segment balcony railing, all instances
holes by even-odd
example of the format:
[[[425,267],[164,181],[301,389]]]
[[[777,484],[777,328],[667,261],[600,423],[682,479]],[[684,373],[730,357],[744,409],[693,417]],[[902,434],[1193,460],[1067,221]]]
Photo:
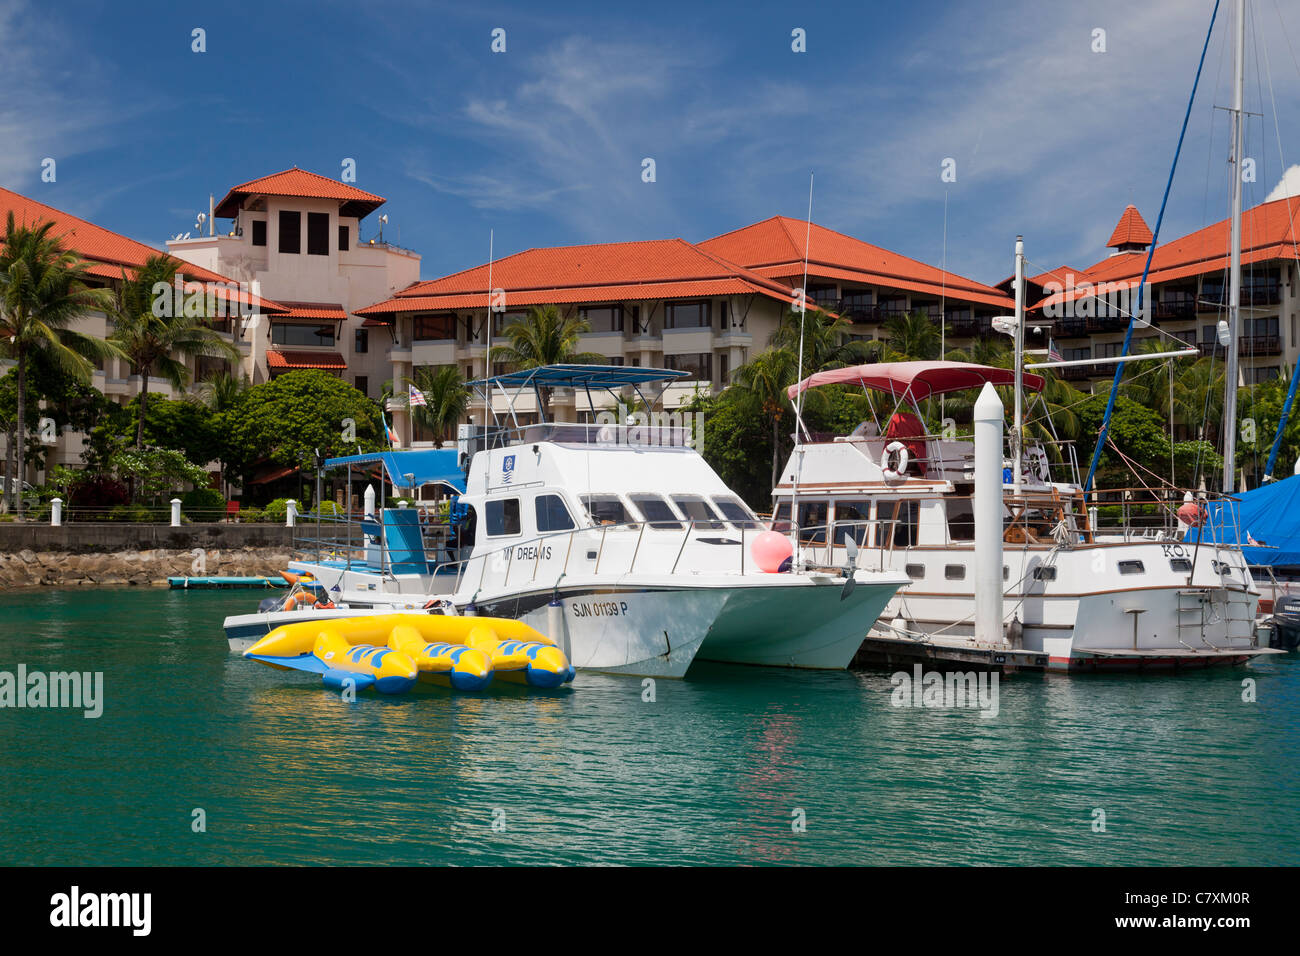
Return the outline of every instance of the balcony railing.
[[[1275,355],[1282,353],[1280,335],[1259,335],[1257,336],[1239,336],[1238,341],[1238,354]],[[1216,341],[1199,343],[1198,348],[1202,357],[1213,356],[1217,358],[1222,358],[1226,356],[1226,349]]]

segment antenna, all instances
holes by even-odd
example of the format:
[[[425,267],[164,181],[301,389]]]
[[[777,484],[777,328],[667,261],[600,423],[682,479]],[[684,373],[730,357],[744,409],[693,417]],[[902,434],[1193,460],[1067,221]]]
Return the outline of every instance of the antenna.
[[[486,327],[485,378],[492,378],[491,341],[494,320],[492,294],[492,278],[494,247],[494,229],[490,229],[489,240],[488,280],[487,287],[488,309]],[[543,409],[538,408],[539,415],[543,414]],[[486,412],[483,424],[487,424]],[[487,391],[490,401],[490,386]]]
[[[388,218],[387,214],[381,214],[378,219],[380,225],[379,234],[379,241],[383,242],[383,226],[388,223]]]
[[[794,548],[792,566],[797,567],[799,563],[799,545],[800,539],[798,523],[797,501],[799,476],[801,472],[803,453],[800,432],[803,427],[801,415],[803,388],[797,394],[795,400],[796,429],[795,436],[795,471],[792,482],[790,522],[795,532]],[[796,382],[803,382],[804,327],[807,307],[807,278],[813,195],[814,174],[810,172],[809,197],[803,268],[803,284],[800,291],[800,331]]]

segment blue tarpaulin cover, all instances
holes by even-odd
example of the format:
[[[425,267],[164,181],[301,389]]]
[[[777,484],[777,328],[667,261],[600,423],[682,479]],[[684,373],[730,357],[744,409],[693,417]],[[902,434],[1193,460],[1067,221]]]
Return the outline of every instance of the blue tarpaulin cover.
[[[466,487],[466,477],[459,464],[458,451],[455,447],[439,449],[422,449],[381,452],[327,459],[325,463],[325,468],[344,467],[351,465],[370,465],[382,463],[391,481],[396,485],[405,487],[413,484],[417,486],[432,483],[440,483],[448,486],[459,494],[464,494]]]
[[[1255,566],[1300,567],[1300,476],[1292,476],[1235,496],[1235,501],[1207,503],[1208,517],[1205,528],[1188,530],[1185,540],[1195,542],[1204,530],[1204,541],[1240,545],[1248,563]]]

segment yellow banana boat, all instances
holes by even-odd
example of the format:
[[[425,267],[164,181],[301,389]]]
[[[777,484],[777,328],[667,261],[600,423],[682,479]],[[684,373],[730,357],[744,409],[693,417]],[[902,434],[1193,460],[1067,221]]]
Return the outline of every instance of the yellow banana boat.
[[[327,687],[373,688],[387,694],[405,692],[419,680],[465,690],[483,690],[496,675],[507,681],[552,689],[574,679],[574,670],[563,653],[549,638],[522,622],[507,619],[398,613],[295,623],[279,627],[244,652],[244,656],[274,667],[319,673]]]

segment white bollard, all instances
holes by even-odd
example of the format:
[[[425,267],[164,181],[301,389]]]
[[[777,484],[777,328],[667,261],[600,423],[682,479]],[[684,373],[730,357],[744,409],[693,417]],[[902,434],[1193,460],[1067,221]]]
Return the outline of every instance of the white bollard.
[[[406,509],[408,506],[408,502],[404,499],[399,499],[397,503],[399,509]]]
[[[297,502],[293,499],[288,499],[286,505],[286,512],[285,527],[294,527],[297,514]]]
[[[366,516],[375,516],[376,496],[375,490],[372,485],[368,484],[365,489],[363,497],[363,514]]]
[[[57,497],[51,500],[51,526],[56,527],[61,526],[62,520],[62,507],[63,503],[61,499]]]
[[[993,644],[1006,644],[1002,623],[1003,615],[1003,464],[1004,407],[993,386],[986,382],[974,407],[975,457],[974,481],[975,543],[975,636],[978,641]]]
[[[171,514],[170,527],[181,527],[181,501],[178,497],[170,500],[171,510]]]

